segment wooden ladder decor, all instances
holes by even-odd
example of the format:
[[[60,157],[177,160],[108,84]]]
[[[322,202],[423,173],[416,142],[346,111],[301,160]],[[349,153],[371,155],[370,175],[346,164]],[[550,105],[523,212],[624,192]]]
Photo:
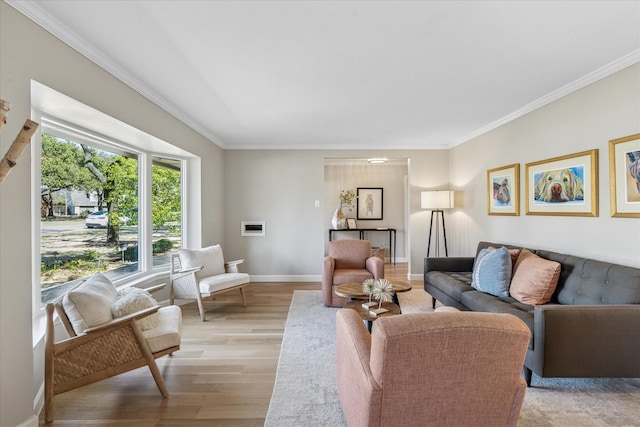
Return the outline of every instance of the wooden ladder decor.
[[[29,119],[27,119],[17,136],[0,162],[0,183],[2,183],[4,179],[9,173],[13,167],[17,164],[17,160],[30,142],[31,138],[39,125],[39,124]],[[7,116],[11,105],[6,101],[0,99],[0,131],[7,121]]]

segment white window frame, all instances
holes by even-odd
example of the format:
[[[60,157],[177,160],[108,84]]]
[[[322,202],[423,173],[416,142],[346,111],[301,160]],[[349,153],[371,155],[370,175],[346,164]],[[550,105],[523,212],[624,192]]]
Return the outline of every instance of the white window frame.
[[[199,232],[201,228],[199,211],[200,203],[198,198],[190,196],[189,192],[198,195],[200,188],[200,158],[176,146],[157,138],[68,97],[35,81],[32,81],[32,119],[41,124],[32,139],[31,152],[33,161],[31,170],[32,178],[32,310],[35,321],[34,327],[42,321],[44,311],[41,301],[41,277],[40,272],[41,256],[40,209],[41,164],[41,137],[43,132],[66,138],[77,143],[83,143],[117,153],[134,153],[138,156],[139,178],[139,271],[113,282],[117,286],[154,279],[161,280],[168,276],[169,265],[153,268],[151,205],[152,188],[151,183],[151,164],[154,156],[173,159],[181,161],[181,194],[182,198],[181,239],[183,247],[198,246],[200,243]],[[113,129],[113,135],[105,135],[91,129],[91,121],[86,118],[95,118],[97,129]],[[72,122],[78,113],[83,116],[80,120],[84,125]],[[57,113],[61,111],[63,117],[59,117]],[[69,111],[75,114],[64,114]]]

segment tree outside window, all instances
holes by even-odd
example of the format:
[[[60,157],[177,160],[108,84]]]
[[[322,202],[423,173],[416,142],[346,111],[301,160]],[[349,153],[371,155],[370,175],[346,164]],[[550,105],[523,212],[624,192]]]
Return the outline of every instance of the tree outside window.
[[[148,246],[154,257],[153,266],[166,264],[167,253],[181,246],[181,212],[180,161],[154,159],[150,178],[139,175],[139,154],[123,151],[119,146],[110,151],[83,143],[79,143],[43,133],[41,164],[41,274],[42,302],[50,301],[69,287],[75,281],[102,271],[113,279],[140,272],[139,253],[141,246],[139,240],[139,227],[142,221],[151,221],[153,225],[153,238]],[[140,218],[140,184],[151,178],[152,193],[151,219]]]

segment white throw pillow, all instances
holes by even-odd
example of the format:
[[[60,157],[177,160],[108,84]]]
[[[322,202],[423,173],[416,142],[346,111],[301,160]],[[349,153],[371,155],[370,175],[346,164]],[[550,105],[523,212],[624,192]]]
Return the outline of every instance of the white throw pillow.
[[[108,278],[99,272],[81,285],[65,294],[62,303],[63,307],[76,334],[80,334],[87,329],[113,320],[111,309],[113,303],[116,299],[118,293],[115,287]]]
[[[134,287],[129,287],[119,291],[117,299],[113,303],[111,310],[114,318],[119,318],[144,309],[158,305],[157,301],[146,290]],[[159,325],[159,318],[157,312],[138,320],[138,324],[143,331],[155,328]]]
[[[220,245],[215,245],[200,249],[181,249],[179,252],[180,261],[182,269],[186,269],[203,266],[204,268],[196,273],[196,278],[199,279],[225,273],[223,252]]]

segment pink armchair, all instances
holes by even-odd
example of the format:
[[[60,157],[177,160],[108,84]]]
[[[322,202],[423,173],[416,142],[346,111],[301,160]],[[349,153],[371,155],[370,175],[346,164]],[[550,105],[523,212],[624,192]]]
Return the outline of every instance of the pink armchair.
[[[368,240],[341,240],[329,241],[328,254],[323,260],[322,273],[322,292],[324,305],[335,307],[343,307],[347,299],[336,295],[333,290],[334,286],[355,282],[361,282],[370,278],[377,279],[384,278],[384,261],[377,257],[371,257],[371,245]]]
[[[337,387],[340,401],[349,427],[412,426],[516,426],[526,389],[521,373],[530,337],[530,330],[520,319],[508,314],[468,312],[443,312],[407,314],[377,319],[370,335],[358,314],[354,310],[342,309],[337,312]]]

